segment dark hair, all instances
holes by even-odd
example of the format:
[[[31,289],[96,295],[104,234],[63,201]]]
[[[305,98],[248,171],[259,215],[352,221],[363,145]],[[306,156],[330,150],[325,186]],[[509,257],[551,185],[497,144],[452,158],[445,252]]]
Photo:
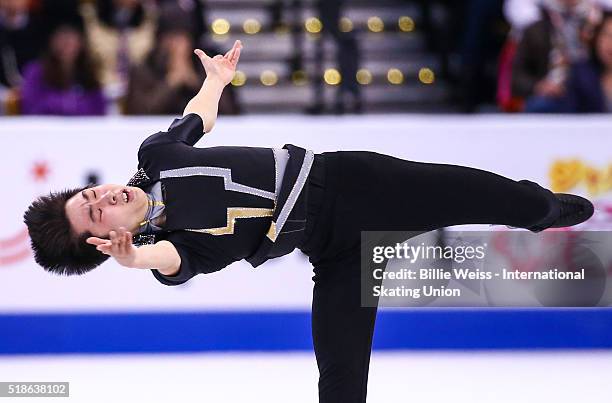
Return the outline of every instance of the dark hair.
[[[589,47],[590,55],[591,60],[597,68],[601,71],[606,70],[602,60],[600,58],[597,49],[597,43],[605,25],[608,20],[612,19],[612,10],[605,10],[602,15],[601,21],[594,29],[593,34],[591,38]]]
[[[75,23],[64,22],[56,26],[50,34],[47,47],[42,57],[42,68],[44,81],[53,88],[60,89],[68,89],[71,85],[75,83],[81,86],[86,90],[96,90],[100,89],[101,85],[99,78],[99,71],[98,67],[90,53],[82,29]],[[75,61],[75,65],[72,71],[72,75],[67,75],[63,69],[58,57],[54,54],[51,45],[54,36],[58,31],[68,29],[77,32],[81,38],[82,42],[81,48]]]
[[[160,3],[158,10],[158,16],[156,34],[157,41],[164,34],[175,32],[180,32],[188,34],[192,38],[192,42],[199,37],[193,34],[197,32],[197,14],[182,7],[178,2],[170,1]]]
[[[29,207],[23,217],[28,229],[35,261],[47,271],[61,275],[78,275],[88,272],[103,263],[110,257],[97,250],[95,246],[86,243],[86,239],[93,235],[89,232],[79,234],[75,233],[68,219],[65,208],[66,202],[79,192],[90,186],[80,188],[68,189],[57,192],[53,192],[48,195],[38,197]]]

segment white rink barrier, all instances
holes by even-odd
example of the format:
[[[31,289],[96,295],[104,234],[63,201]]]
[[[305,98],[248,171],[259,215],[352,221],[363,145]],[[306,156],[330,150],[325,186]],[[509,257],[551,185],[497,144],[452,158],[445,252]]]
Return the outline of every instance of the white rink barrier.
[[[175,117],[133,118],[110,117],[97,119],[31,118],[5,118],[0,121],[0,167],[3,183],[0,229],[0,312],[135,311],[264,310],[307,310],[311,304],[312,272],[306,257],[298,251],[288,256],[270,261],[254,271],[246,262],[238,262],[217,273],[197,276],[182,287],[167,287],[157,282],[148,270],[125,269],[110,260],[100,268],[81,277],[59,278],[43,271],[32,259],[22,217],[24,211],[34,197],[54,189],[79,186],[86,183],[88,175],[96,175],[101,182],[125,184],[136,170],[138,146],[148,135],[167,128]],[[278,147],[291,143],[319,152],[335,150],[370,150],[412,160],[466,165],[495,172],[517,180],[529,179],[556,190],[584,195],[594,201],[598,210],[588,229],[611,228],[612,218],[612,116],[575,117],[484,116],[470,117],[403,115],[370,115],[314,118],[302,116],[269,116],[219,117],[216,127],[198,143],[199,147],[227,145]]]

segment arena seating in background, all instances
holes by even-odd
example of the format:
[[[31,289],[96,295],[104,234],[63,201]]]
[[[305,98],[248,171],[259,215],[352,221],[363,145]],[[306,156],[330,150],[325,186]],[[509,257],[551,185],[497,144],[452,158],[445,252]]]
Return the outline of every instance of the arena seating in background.
[[[207,14],[210,39],[220,48],[230,47],[235,39],[239,39],[245,44],[239,67],[240,72],[234,82],[239,88],[239,98],[246,112],[302,112],[313,100],[313,90],[310,79],[315,72],[315,43],[321,38],[317,21],[310,18],[318,16],[313,1],[302,1],[301,17],[296,20],[301,33],[299,41],[303,46],[303,66],[298,70],[292,60],[294,46],[291,30],[291,22],[294,17],[293,0],[285,1],[280,5],[280,21],[273,22],[272,1],[256,0],[212,0],[207,2]],[[434,74],[439,70],[436,56],[426,51],[423,35],[419,28],[419,8],[410,2],[395,0],[370,1],[362,0],[345,1],[345,8],[340,14],[349,19],[344,21],[345,26],[352,26],[362,53],[360,81],[367,84],[361,84],[365,112],[386,112],[439,110],[444,107],[449,95],[448,87],[437,77],[427,76],[427,69],[419,74],[422,68],[430,69]],[[324,69],[337,69],[335,42],[326,37],[324,49]],[[324,84],[324,96],[327,104],[333,104],[338,85]],[[335,82],[338,78],[333,70],[328,70],[327,82]],[[423,84],[432,79],[436,80],[434,85]]]

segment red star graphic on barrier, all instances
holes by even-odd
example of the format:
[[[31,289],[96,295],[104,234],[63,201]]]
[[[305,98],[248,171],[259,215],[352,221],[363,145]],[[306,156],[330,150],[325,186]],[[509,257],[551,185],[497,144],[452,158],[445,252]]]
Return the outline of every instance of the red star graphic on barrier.
[[[32,171],[31,171],[34,177],[35,182],[36,181],[43,182],[47,180],[47,177],[50,171],[48,164],[44,161],[40,162],[35,162]]]

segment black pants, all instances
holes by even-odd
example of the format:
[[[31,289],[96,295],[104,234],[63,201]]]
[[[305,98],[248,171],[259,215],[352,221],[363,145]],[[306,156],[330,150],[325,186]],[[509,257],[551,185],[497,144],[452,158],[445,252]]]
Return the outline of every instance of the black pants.
[[[315,353],[320,374],[319,383],[319,403],[357,403],[366,401],[367,381],[372,339],[377,308],[361,307],[360,280],[360,238],[362,230],[402,230],[426,231],[458,224],[502,224],[525,228],[538,224],[549,212],[549,191],[512,180],[487,171],[452,165],[413,162],[369,151],[336,151],[316,155],[308,182],[307,221],[304,241],[300,247],[314,267],[314,285],[312,307],[312,331]]]

